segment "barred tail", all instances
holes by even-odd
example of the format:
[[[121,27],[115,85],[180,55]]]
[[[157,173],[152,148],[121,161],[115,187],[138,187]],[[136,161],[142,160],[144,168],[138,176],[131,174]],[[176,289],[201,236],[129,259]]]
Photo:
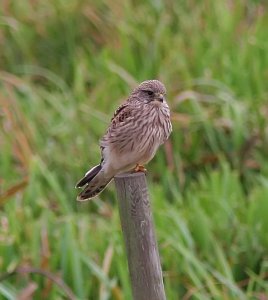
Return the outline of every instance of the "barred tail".
[[[103,191],[105,187],[109,184],[113,177],[109,177],[105,176],[101,165],[96,166],[86,173],[85,177],[80,180],[77,184],[76,187],[81,187],[85,186],[83,191],[78,195],[77,200],[78,201],[85,201],[90,199],[96,196]]]
[[[80,188],[87,184],[100,172],[101,168],[102,168],[100,164],[96,166],[89,170],[81,180],[76,184],[76,188]]]

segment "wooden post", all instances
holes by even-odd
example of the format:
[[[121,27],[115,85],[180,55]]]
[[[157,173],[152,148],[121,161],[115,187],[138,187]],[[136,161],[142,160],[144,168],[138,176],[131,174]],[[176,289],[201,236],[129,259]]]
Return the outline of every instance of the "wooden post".
[[[118,198],[121,223],[124,238],[126,247],[133,297],[134,300],[166,300],[165,294],[160,261],[157,244],[155,237],[154,229],[146,179],[144,173],[138,172],[139,173],[116,175],[115,182]]]

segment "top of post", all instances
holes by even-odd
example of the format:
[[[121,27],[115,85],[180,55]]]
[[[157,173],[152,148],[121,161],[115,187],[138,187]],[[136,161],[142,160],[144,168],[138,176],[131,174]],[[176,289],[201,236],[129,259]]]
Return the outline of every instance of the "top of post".
[[[133,173],[129,172],[127,173],[122,173],[115,176],[115,178],[129,178],[136,177],[145,176],[145,173],[141,172],[135,172]]]

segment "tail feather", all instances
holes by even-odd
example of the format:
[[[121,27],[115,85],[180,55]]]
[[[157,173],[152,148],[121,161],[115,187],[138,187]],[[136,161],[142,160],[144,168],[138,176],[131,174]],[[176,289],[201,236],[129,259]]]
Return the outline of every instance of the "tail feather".
[[[100,182],[95,186],[90,185],[92,184],[87,185],[84,189],[77,197],[77,201],[81,201],[80,202],[89,200],[95,197],[101,193],[104,189],[110,182],[113,179],[111,178],[110,178],[105,181]]]
[[[87,172],[83,178],[77,183],[76,187],[84,187],[83,191],[78,195],[77,200],[78,201],[85,201],[90,199],[98,195],[109,183],[113,178],[113,176],[109,176],[107,177],[104,172],[101,165],[97,165]]]
[[[81,180],[76,184],[76,188],[80,188],[84,186],[84,185],[88,183],[98,174],[101,169],[101,165],[100,164],[96,166],[89,170]]]

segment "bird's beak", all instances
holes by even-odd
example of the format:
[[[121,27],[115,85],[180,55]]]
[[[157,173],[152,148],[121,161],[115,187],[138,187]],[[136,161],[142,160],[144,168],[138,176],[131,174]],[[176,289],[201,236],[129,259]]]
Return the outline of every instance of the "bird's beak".
[[[163,103],[164,99],[164,95],[160,93],[158,94],[157,95],[156,100],[162,103]]]

